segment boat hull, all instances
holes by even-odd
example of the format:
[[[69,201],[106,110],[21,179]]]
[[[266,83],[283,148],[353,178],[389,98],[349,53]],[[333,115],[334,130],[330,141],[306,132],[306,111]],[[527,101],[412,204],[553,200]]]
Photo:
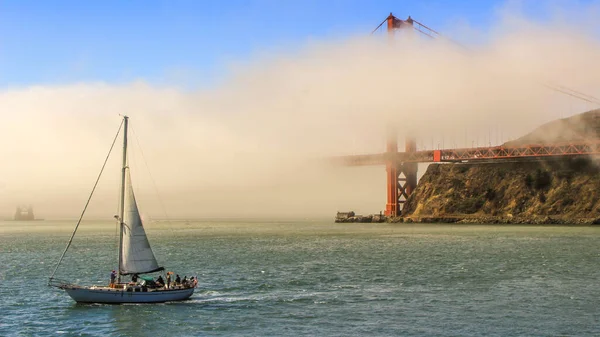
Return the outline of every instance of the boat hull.
[[[157,303],[173,301],[180,301],[187,300],[193,293],[195,288],[189,288],[162,290],[158,290],[146,292],[140,292],[126,291],[121,289],[99,288],[93,288],[73,286],[62,287],[72,299],[79,303],[110,303],[114,304],[127,303]]]

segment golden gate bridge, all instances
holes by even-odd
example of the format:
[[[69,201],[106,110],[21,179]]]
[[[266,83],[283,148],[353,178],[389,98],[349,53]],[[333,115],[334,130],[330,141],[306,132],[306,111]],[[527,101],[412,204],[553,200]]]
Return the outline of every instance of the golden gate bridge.
[[[600,155],[600,141],[599,137],[574,142],[551,144],[531,144],[508,146],[497,146],[430,150],[418,151],[415,138],[406,137],[404,152],[398,152],[398,138],[396,132],[390,132],[387,142],[385,152],[372,154],[339,156],[332,158],[334,162],[347,166],[385,165],[387,177],[386,189],[387,193],[387,201],[384,215],[389,216],[400,216],[404,204],[417,186],[417,180],[418,163],[465,162],[472,162],[514,160],[518,161],[556,157]],[[373,30],[372,34],[386,25],[388,35],[392,39],[396,31],[405,29],[417,32],[433,39],[439,38],[441,34],[426,25],[415,20],[409,16],[406,20],[399,19],[391,14]],[[546,83],[542,83],[547,88],[589,103],[600,105],[600,99],[563,86]],[[593,116],[595,125],[600,125],[600,112]]]

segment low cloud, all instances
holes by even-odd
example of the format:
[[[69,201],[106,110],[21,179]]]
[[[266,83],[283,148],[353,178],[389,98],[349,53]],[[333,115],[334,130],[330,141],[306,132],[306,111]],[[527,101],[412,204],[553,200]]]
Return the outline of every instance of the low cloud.
[[[60,86],[37,86],[6,90],[0,93],[0,142],[5,145],[0,149],[0,177],[6,187],[0,189],[0,209],[8,218],[17,204],[33,204],[44,217],[73,217],[79,214],[120,122],[119,114],[129,114],[133,126],[130,164],[143,211],[154,217],[163,217],[162,203],[170,217],[217,216],[333,216],[336,210],[354,209],[360,212],[377,212],[385,206],[385,172],[383,167],[335,168],[317,164],[320,157],[384,151],[386,128],[396,126],[401,139],[408,134],[416,135],[419,148],[430,148],[496,144],[521,135],[547,121],[596,108],[545,88],[541,83],[556,83],[591,94],[600,92],[600,67],[596,67],[600,54],[597,23],[590,21],[587,26],[569,26],[560,22],[536,23],[504,13],[486,42],[467,52],[448,41],[431,41],[407,34],[390,44],[386,38],[360,37],[309,44],[297,52],[262,56],[236,68],[220,86],[207,90],[189,91],[139,82],[123,85],[84,83]],[[118,157],[113,156],[89,215],[111,217],[117,204]]]

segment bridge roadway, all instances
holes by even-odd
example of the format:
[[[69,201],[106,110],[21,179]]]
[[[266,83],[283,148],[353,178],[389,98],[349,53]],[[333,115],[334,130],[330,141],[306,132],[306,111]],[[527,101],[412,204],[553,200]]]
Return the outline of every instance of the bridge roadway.
[[[393,163],[419,163],[452,162],[461,162],[482,161],[536,159],[551,157],[580,156],[583,155],[600,155],[600,139],[597,139],[588,141],[575,143],[551,144],[534,144],[508,147],[502,146],[432,150],[409,152],[386,152],[373,154],[338,156],[332,158],[334,162],[347,166],[383,165]]]

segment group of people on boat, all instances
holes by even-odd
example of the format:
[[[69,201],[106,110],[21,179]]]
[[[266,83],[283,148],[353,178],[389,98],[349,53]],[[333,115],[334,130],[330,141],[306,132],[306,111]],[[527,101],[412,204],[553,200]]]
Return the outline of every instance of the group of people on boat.
[[[195,287],[198,282],[196,277],[192,276],[188,279],[186,275],[182,280],[177,273],[173,281],[172,278],[173,272],[167,272],[166,277],[166,282],[162,277],[162,275],[159,275],[155,282],[160,286],[164,286],[166,289],[170,289],[182,286],[186,288],[189,287]]]
[[[160,274],[156,280],[153,279],[143,278],[142,282],[138,282],[139,278],[140,278],[138,274],[133,274],[131,277],[131,285],[136,285],[140,284],[145,287],[156,288],[174,289],[181,288],[189,288],[196,287],[198,283],[197,277],[192,276],[188,279],[186,275],[182,280],[177,273],[173,282],[172,279],[173,272],[166,272],[166,282]],[[115,285],[115,281],[117,277],[117,274],[115,270],[113,270],[110,275],[110,283],[109,287],[113,288]]]

